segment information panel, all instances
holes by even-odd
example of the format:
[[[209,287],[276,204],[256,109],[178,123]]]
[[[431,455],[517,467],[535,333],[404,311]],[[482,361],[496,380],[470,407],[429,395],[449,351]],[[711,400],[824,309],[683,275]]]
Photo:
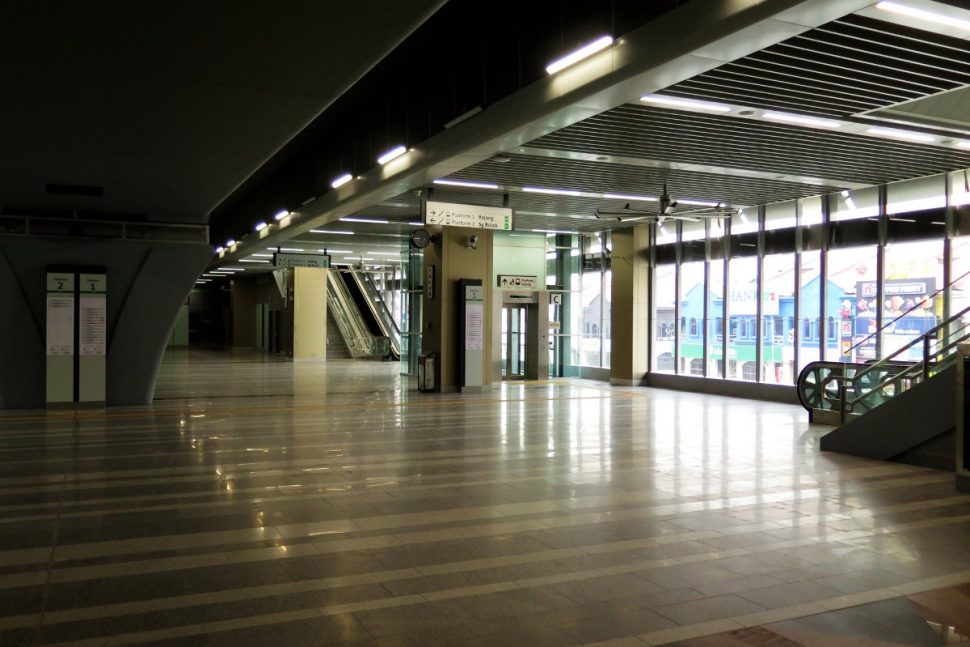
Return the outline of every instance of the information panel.
[[[75,275],[71,272],[47,272],[46,297],[46,402],[50,404],[70,403],[74,401],[75,374],[74,370],[75,340]]]
[[[107,342],[106,310],[107,302],[107,276],[102,273],[90,273],[80,272],[78,276],[79,317],[78,328],[79,354],[77,360],[77,402],[104,402],[106,398],[106,364]]]
[[[462,391],[481,392],[483,387],[485,319],[485,288],[481,279],[462,279],[459,283],[462,297],[460,323],[460,368],[461,382],[460,386]]]
[[[449,226],[493,230],[512,231],[512,209],[506,208],[427,201],[425,209],[425,223],[429,225]]]

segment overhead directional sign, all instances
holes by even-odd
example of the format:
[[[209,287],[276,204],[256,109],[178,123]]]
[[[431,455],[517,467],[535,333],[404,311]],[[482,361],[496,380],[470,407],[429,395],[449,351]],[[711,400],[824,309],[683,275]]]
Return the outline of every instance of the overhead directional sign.
[[[537,276],[507,275],[498,275],[498,287],[505,288],[533,289],[537,288]]]
[[[330,256],[321,254],[291,253],[275,253],[273,256],[273,266],[276,268],[299,267],[316,268],[330,268]]]
[[[505,208],[427,201],[425,212],[425,223],[429,225],[449,226],[493,230],[501,230],[508,231],[512,230],[512,209]]]

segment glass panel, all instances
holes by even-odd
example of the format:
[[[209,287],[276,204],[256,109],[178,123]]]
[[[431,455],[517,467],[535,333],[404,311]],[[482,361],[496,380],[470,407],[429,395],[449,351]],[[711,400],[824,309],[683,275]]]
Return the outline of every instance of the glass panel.
[[[766,255],[763,260],[762,327],[762,380],[767,383],[792,384],[794,379],[793,372],[794,355],[793,351],[794,325],[794,254]]]
[[[814,196],[801,199],[801,220],[800,224],[803,226],[809,226],[822,223],[822,196]]]
[[[957,206],[970,204],[970,173],[966,170],[953,172],[950,175],[951,186],[950,205]]]
[[[704,262],[683,263],[680,268],[681,275],[679,300],[680,304],[680,314],[678,346],[679,360],[678,374],[702,376],[704,372],[703,359],[703,346]]]
[[[951,240],[951,267],[950,306],[950,314],[954,315],[970,307],[970,237],[958,237]],[[970,312],[961,318],[964,326],[970,325]],[[961,325],[953,325],[952,330],[962,329]]]
[[[582,344],[581,365],[586,366],[600,367],[601,306],[601,274],[598,270],[583,273],[581,281],[582,303],[582,323],[581,328]]]
[[[653,302],[654,306],[653,321],[652,367],[653,371],[663,373],[673,373],[675,369],[674,361],[674,346],[676,329],[675,312],[676,289],[675,280],[676,265],[664,265],[654,268],[654,279]]]
[[[605,270],[603,277],[603,289],[602,293],[603,309],[601,332],[602,338],[601,350],[602,360],[601,366],[608,369],[611,365],[611,306],[612,274],[611,270]]]
[[[832,196],[831,210],[830,214],[832,222],[862,218],[875,217],[879,216],[879,192],[878,187],[870,187],[851,191],[846,190]]]
[[[799,341],[799,357],[798,372],[807,364],[821,359],[820,354],[819,322],[820,312],[820,288],[821,284],[820,269],[820,251],[801,253],[800,296],[797,322]]]
[[[728,379],[756,380],[757,314],[757,258],[735,258],[730,262],[729,281],[729,300],[728,309],[730,322],[727,350],[727,366],[726,375]]]
[[[876,281],[877,277],[877,251],[875,246],[831,250],[828,254],[828,295],[826,307],[827,316],[836,317],[839,322],[838,357],[843,361],[860,362],[876,358],[876,337],[866,340],[866,336],[877,331]]]
[[[941,208],[946,206],[944,175],[938,175],[887,184],[887,214],[893,214],[937,208]]]
[[[691,240],[699,240],[704,239],[706,235],[705,224],[703,220],[697,222],[685,221],[681,221],[682,231],[682,240],[686,241]]]
[[[732,235],[755,232],[758,232],[758,214],[757,209],[750,208],[739,208],[739,212],[731,217],[731,231]]]
[[[712,261],[709,265],[708,308],[707,334],[708,354],[708,367],[707,376],[713,378],[722,378],[722,363],[725,329],[723,318],[724,270],[724,265],[722,261]]]
[[[889,245],[886,247],[883,292],[883,357],[891,354],[934,327],[942,317],[943,311],[942,295],[936,298],[929,298],[943,283],[943,244],[941,240]],[[916,361],[922,359],[922,345],[918,344],[904,351],[897,359]]]
[[[794,228],[796,225],[796,204],[794,200],[785,202],[767,205],[765,217],[765,229],[768,230],[786,228]]]
[[[677,242],[676,222],[668,222],[666,223],[658,223],[656,227],[656,241],[657,245]]]

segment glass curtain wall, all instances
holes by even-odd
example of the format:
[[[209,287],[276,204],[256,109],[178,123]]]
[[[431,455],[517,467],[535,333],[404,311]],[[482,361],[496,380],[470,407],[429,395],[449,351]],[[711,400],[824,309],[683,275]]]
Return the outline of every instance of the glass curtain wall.
[[[729,230],[687,222],[681,223],[679,239],[671,235],[669,222],[664,233],[657,231],[653,273],[652,372],[792,385],[802,367],[816,360],[861,362],[884,356],[929,331],[946,316],[970,307],[970,173],[960,171],[936,176],[744,209],[745,218],[735,214]],[[722,250],[730,251],[725,285],[725,261],[718,257]],[[954,283],[937,297],[931,296],[949,280]]]
[[[581,362],[583,366],[609,368],[610,364],[610,321],[611,301],[610,236],[608,232],[583,235],[583,254],[581,286],[582,320],[581,328],[582,342]]]

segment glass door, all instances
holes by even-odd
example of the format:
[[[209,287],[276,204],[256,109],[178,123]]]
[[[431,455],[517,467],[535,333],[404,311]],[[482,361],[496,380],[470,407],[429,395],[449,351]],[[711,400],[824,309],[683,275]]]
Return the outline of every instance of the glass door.
[[[525,305],[505,305],[502,310],[502,378],[508,380],[525,379],[526,374],[527,342],[527,336],[526,321],[527,309]]]

